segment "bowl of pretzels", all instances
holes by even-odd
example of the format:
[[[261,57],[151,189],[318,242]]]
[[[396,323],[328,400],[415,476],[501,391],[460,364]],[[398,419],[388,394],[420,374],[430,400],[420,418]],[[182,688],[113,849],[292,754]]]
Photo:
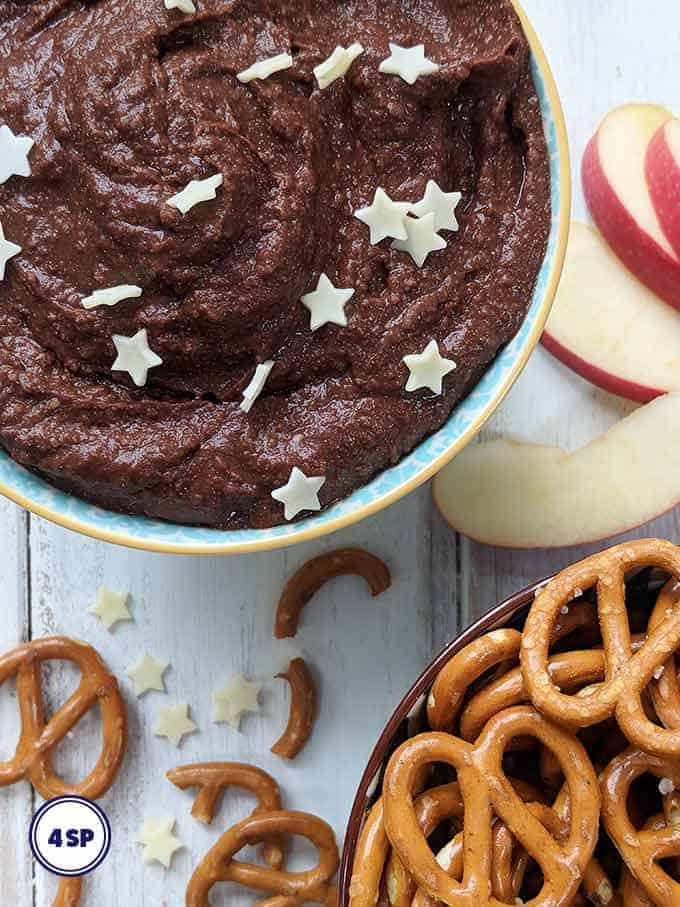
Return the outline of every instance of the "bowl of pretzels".
[[[359,786],[349,822],[340,877],[340,907],[436,907],[500,907],[521,904],[543,907],[680,905],[680,685],[675,653],[680,647],[680,546],[653,539],[625,543],[590,557],[503,602],[449,645],[430,665],[401,702],[378,741]]]

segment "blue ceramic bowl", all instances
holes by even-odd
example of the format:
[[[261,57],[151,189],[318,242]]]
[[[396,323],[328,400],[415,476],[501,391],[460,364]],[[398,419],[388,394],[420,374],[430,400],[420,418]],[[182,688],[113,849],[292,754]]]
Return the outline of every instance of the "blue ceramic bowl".
[[[224,554],[273,549],[328,534],[377,512],[408,493],[433,476],[473,438],[509,391],[539,341],[557,289],[568,238],[571,199],[569,150],[562,109],[554,80],[540,43],[523,10],[515,3],[532,49],[532,69],[542,111],[550,158],[552,202],[552,222],[548,248],[527,316],[518,334],[499,354],[473,391],[459,404],[443,427],[421,443],[395,466],[386,470],[341,502],[310,518],[269,529],[222,531],[214,529],[175,525],[139,516],[129,516],[101,509],[56,489],[20,466],[0,450],[0,492],[26,509],[58,524],[91,537],[149,551],[194,554]]]

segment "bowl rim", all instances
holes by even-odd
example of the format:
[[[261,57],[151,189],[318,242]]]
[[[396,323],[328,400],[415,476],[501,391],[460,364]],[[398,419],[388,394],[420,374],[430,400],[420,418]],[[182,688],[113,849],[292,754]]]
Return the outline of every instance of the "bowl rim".
[[[128,534],[125,529],[100,527],[82,517],[61,512],[37,501],[0,478],[0,494],[29,512],[62,527],[90,538],[148,552],[206,556],[230,554],[240,554],[284,548],[322,537],[359,522],[388,507],[429,480],[457,455],[474,437],[505,398],[522,371],[539,342],[555,298],[565,259],[570,225],[572,186],[569,145],[564,114],[554,75],[537,34],[519,0],[510,0],[519,18],[537,68],[540,72],[552,117],[560,165],[558,182],[560,203],[559,210],[553,214],[553,228],[555,232],[555,246],[543,295],[531,329],[521,349],[494,395],[484,404],[458,438],[412,477],[396,484],[394,488],[351,510],[322,522],[314,521],[309,526],[290,524],[294,528],[289,534],[238,541],[210,542],[182,542],[165,541]],[[126,515],[110,511],[114,518]],[[191,530],[190,526],[178,526],[179,529]]]
[[[554,574],[528,586],[505,599],[483,615],[457,636],[436,655],[404,696],[390,717],[372,751],[358,786],[347,823],[339,872],[338,905],[344,907],[348,902],[355,855],[360,833],[366,814],[366,805],[370,790],[379,774],[396,733],[403,722],[417,703],[429,690],[445,664],[466,646],[485,633],[505,627],[515,614],[532,603],[538,590],[553,578]]]

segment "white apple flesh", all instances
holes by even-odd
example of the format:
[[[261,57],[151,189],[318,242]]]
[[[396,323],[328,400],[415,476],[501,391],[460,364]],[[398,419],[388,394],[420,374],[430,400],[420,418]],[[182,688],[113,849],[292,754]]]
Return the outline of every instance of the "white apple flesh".
[[[566,365],[586,379],[612,393],[640,402],[647,402],[664,393],[680,390],[680,312],[667,305],[641,283],[622,265],[596,230],[584,224],[572,222],[564,270],[554,305],[543,336],[543,345]]]
[[[664,300],[680,309],[680,260],[662,228],[651,197],[646,176],[646,155],[653,137],[672,116],[664,107],[639,104],[617,108],[607,116],[587,148],[583,159],[582,174],[585,197],[593,219],[615,253],[637,277]]]
[[[581,449],[569,453],[559,448],[507,440],[496,440],[467,447],[435,478],[433,489],[435,501],[445,520],[457,531],[484,544],[510,548],[541,549],[583,544],[604,539],[634,528],[673,508],[680,500],[680,394],[668,394],[642,407]]]
[[[677,256],[680,257],[680,119],[674,118],[669,120],[657,131],[649,146],[646,158],[646,175],[651,197],[661,225]]]

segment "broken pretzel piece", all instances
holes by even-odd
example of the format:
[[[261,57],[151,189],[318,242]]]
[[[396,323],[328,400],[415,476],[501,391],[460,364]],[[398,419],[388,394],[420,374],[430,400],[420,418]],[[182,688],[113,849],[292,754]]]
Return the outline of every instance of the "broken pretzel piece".
[[[294,759],[305,745],[311,734],[316,714],[316,697],[313,679],[303,658],[295,658],[290,663],[286,672],[275,675],[279,678],[287,680],[291,689],[291,703],[288,723],[284,732],[277,742],[271,747],[271,752],[287,759]]]
[[[389,570],[382,560],[364,550],[347,548],[321,555],[305,563],[291,578],[285,586],[277,607],[275,623],[275,638],[280,639],[296,636],[301,611],[319,589],[329,581],[341,575],[356,575],[362,577],[368,584],[374,597],[378,596],[391,586],[391,576]]]
[[[180,766],[167,772],[167,778],[179,789],[199,788],[191,812],[195,819],[205,824],[211,824],[213,820],[223,793],[228,787],[236,786],[247,790],[257,797],[258,805],[252,815],[281,810],[281,798],[279,786],[273,778],[263,770],[248,764],[242,763],[214,762]],[[273,869],[280,869],[284,859],[284,850],[279,840],[275,838],[264,842],[264,855],[267,862]]]

